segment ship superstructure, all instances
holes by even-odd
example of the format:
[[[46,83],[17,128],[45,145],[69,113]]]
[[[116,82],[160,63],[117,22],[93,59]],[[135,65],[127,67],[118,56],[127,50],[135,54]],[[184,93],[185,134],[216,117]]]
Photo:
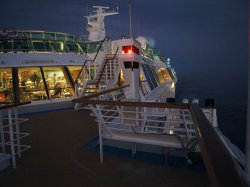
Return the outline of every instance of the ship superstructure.
[[[34,111],[35,107],[46,103],[44,110],[48,110],[57,103],[69,102],[74,101],[76,110],[89,109],[98,123],[98,141],[100,153],[100,161],[103,162],[104,145],[113,146],[120,148],[131,149],[132,156],[136,155],[137,151],[161,152],[165,159],[166,164],[172,150],[181,150],[185,157],[187,166],[192,163],[191,153],[196,153],[201,151],[213,186],[243,186],[243,176],[236,161],[243,167],[246,158],[228,139],[224,137],[217,127],[217,118],[213,100],[208,100],[207,108],[200,109],[198,105],[198,99],[193,99],[191,103],[185,98],[182,103],[175,103],[175,85],[178,79],[170,60],[149,45],[146,39],[141,37],[136,39],[123,37],[114,41],[106,35],[104,21],[104,17],[118,14],[118,10],[109,12],[108,7],[94,6],[91,15],[86,16],[88,23],[86,30],[90,33],[88,37],[69,35],[70,34],[41,31],[3,31],[0,36],[0,104],[12,103],[12,105],[2,106],[1,110],[7,109],[9,125],[0,124],[1,148],[5,154],[9,145],[11,153],[1,161],[0,165],[6,167],[6,163],[11,157],[13,167],[16,167],[16,157],[21,157],[21,152],[31,147],[20,144],[20,140],[28,134],[19,132],[19,123],[17,107],[26,104]],[[224,183],[225,171],[232,181]],[[10,141],[6,141],[6,136],[10,136]],[[0,120],[3,120],[1,111]],[[16,130],[13,133],[13,124]],[[4,127],[9,131],[3,131]]]

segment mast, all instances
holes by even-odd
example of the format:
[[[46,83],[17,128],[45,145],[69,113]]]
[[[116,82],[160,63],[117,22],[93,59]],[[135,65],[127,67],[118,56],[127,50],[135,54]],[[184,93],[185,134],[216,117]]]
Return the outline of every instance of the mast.
[[[117,6],[117,11],[109,11],[108,13],[107,9],[109,9],[109,7],[101,6],[93,6],[93,9],[96,9],[92,11],[93,14],[89,13],[91,14],[88,16],[84,16],[86,17],[88,21],[87,28],[86,28],[89,33],[88,40],[93,41],[100,41],[104,39],[106,35],[105,28],[104,20],[106,16],[110,16],[118,14],[118,8]]]
[[[250,179],[250,45],[250,25],[249,23],[248,41],[249,45],[248,46],[248,64],[248,97],[247,114],[247,118],[246,135],[246,163],[245,170],[246,174]],[[248,2],[248,10],[250,10],[250,2]],[[249,13],[249,17],[248,22],[250,22],[250,11]]]
[[[129,19],[130,33],[130,38],[132,38],[132,24],[131,11],[131,1],[129,0]]]

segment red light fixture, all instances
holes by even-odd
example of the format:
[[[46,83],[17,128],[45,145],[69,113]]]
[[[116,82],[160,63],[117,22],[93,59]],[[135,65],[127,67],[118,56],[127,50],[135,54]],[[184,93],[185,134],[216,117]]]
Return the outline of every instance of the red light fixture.
[[[138,55],[140,54],[140,52],[138,48],[133,45],[129,45],[131,46],[123,46],[122,49],[122,54],[130,54],[134,53]]]

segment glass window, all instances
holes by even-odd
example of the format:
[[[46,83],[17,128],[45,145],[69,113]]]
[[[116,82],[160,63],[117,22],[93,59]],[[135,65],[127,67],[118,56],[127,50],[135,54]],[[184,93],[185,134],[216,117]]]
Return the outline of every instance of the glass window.
[[[30,67],[28,68],[20,68],[18,69],[19,89],[20,93],[20,97],[22,101],[29,100],[42,100],[47,99],[47,97],[41,72],[39,67]]]
[[[50,41],[50,45],[53,51],[55,51],[60,52],[64,50],[64,46],[63,42],[58,42]]]
[[[79,74],[82,67],[83,66],[67,66],[67,68],[68,68],[73,80],[76,81],[78,74]]]
[[[63,67],[43,67],[44,74],[47,86],[48,90],[49,88],[49,93],[51,98],[59,98],[70,97],[75,95],[73,89],[65,72],[63,69]]]
[[[168,73],[166,68],[160,68],[157,70],[156,68],[156,73],[160,83],[162,83],[166,81],[167,80],[171,80],[170,75]]]
[[[13,101],[13,93],[12,70],[11,68],[0,68],[0,102],[6,102]]]

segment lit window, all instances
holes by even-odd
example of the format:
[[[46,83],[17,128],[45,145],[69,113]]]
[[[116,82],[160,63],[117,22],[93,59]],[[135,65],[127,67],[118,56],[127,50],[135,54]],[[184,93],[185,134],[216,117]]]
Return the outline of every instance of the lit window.
[[[82,67],[80,66],[67,66],[67,67],[69,70],[73,80],[76,81],[76,79],[78,75],[79,74]]]
[[[69,78],[62,67],[43,67],[44,74],[47,86],[48,90],[49,88],[49,93],[51,98],[61,98],[74,96],[74,92],[69,80]]]
[[[19,68],[18,71],[19,87],[20,93],[20,97],[21,101],[32,100],[42,100],[47,99],[47,95],[45,90],[44,83],[43,81],[41,72],[39,67],[31,67],[27,68]]]
[[[0,102],[4,102],[13,101],[13,90],[12,73],[12,69],[10,68],[0,68]]]

